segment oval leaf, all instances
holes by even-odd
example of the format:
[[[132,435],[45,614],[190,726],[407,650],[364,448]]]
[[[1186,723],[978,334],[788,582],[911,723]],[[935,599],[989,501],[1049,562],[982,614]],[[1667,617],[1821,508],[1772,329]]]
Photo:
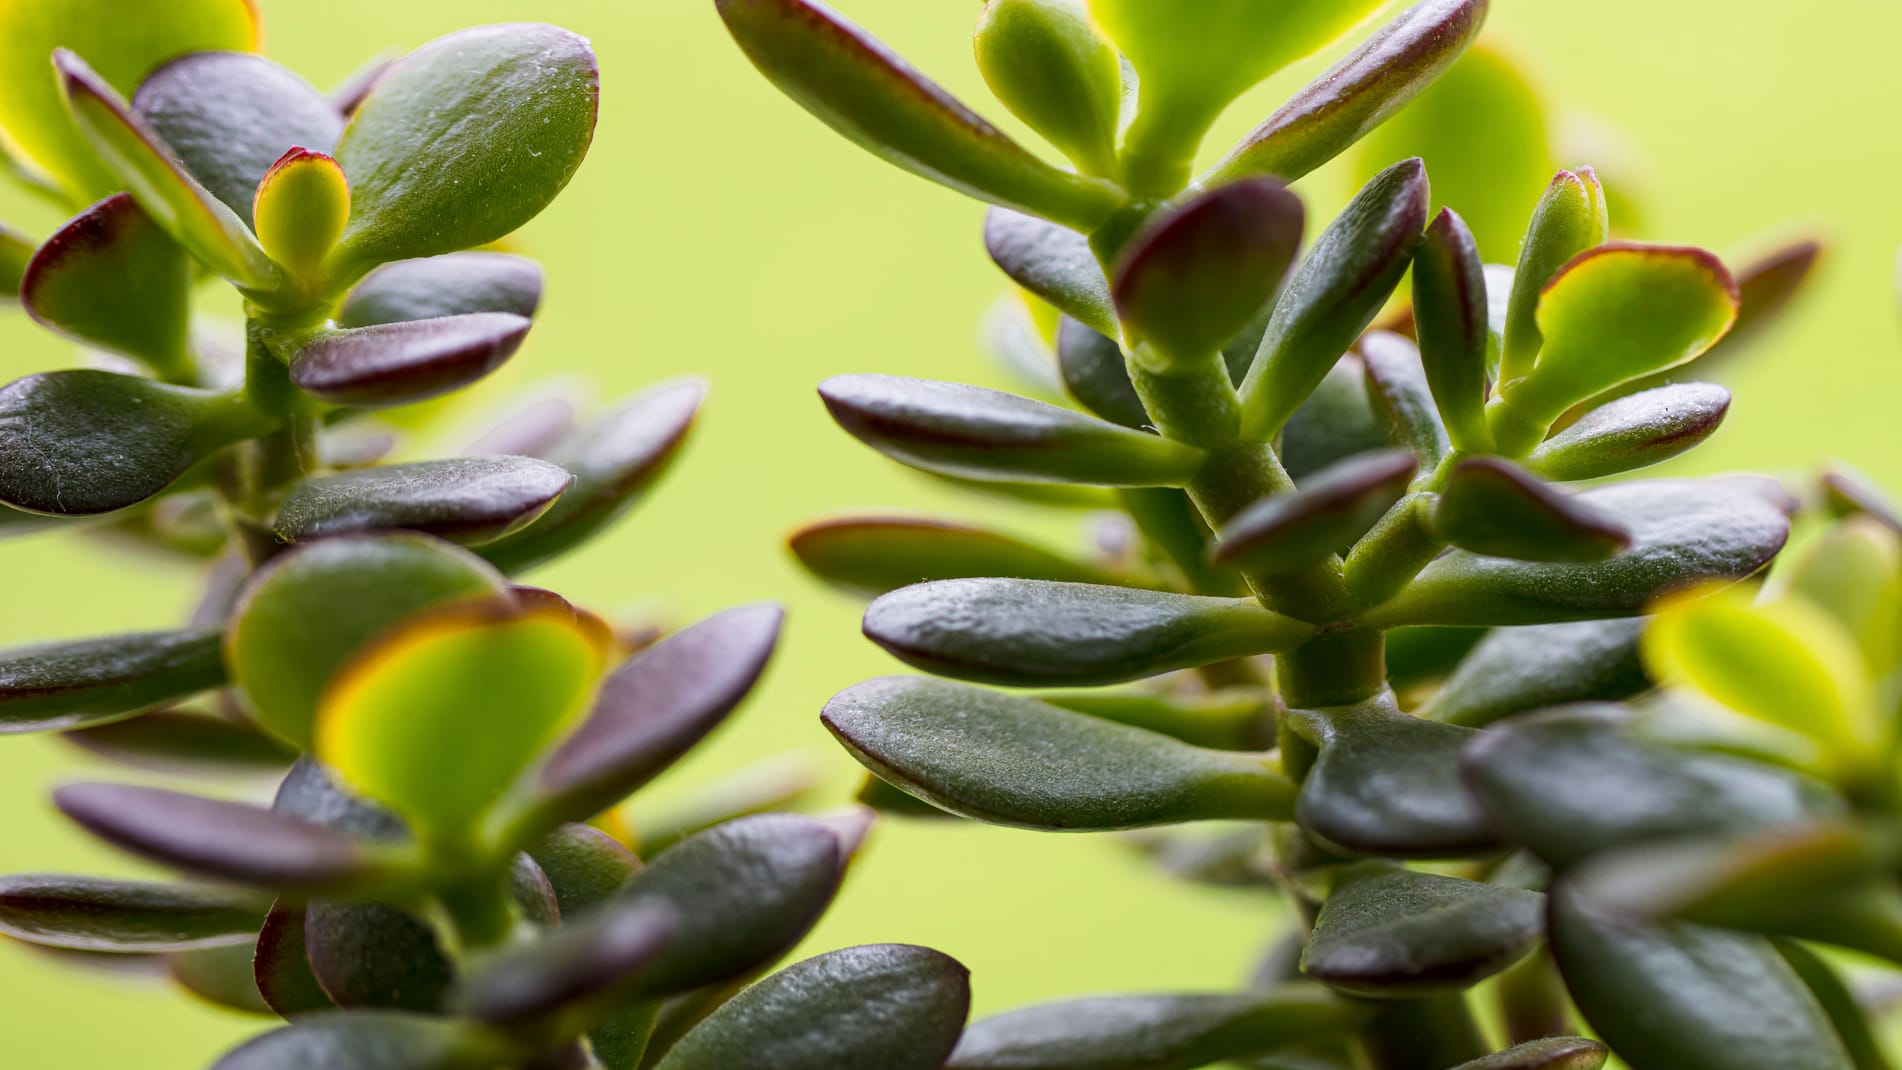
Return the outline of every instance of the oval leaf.
[[[135,358],[168,377],[189,380],[193,372],[189,322],[192,263],[183,250],[141,210],[129,194],[118,194],[94,205],[63,226],[39,248],[28,265],[18,290],[23,306],[37,322],[79,343]]]
[[[53,643],[0,652],[0,733],[69,729],[113,721],[216,687],[226,681],[217,632],[134,633],[104,638]]]
[[[1514,270],[1503,322],[1499,377],[1502,384],[1522,377],[1532,369],[1543,341],[1536,314],[1543,289],[1556,273],[1575,257],[1607,241],[1609,225],[1603,188],[1595,172],[1589,166],[1576,171],[1558,171],[1533,211]]]
[[[319,901],[310,903],[304,913],[304,949],[309,970],[329,1002],[341,1007],[438,1013],[443,1010],[456,978],[456,969],[431,925],[418,916],[384,903],[342,903]]]
[[[1125,427],[1140,429],[1152,423],[1145,406],[1134,386],[1120,345],[1109,337],[1067,316],[1059,322],[1056,348],[1059,374],[1069,395],[1092,413]]]
[[[626,884],[641,868],[641,862],[621,842],[589,825],[571,823],[560,826],[537,843],[529,852],[547,878],[556,895],[559,913],[564,917],[575,916],[607,899]]]
[[[995,824],[1038,829],[1105,830],[1225,818],[1286,820],[1294,787],[1261,756],[1200,749],[1149,731],[1111,723],[1037,701],[943,681],[892,676],[860,684],[833,697],[821,717],[827,727],[860,762],[886,780],[948,811]]]
[[[1287,575],[1322,561],[1359,541],[1404,494],[1419,465],[1411,453],[1384,449],[1352,457],[1309,476],[1299,490],[1262,499],[1235,516],[1220,532],[1220,541],[1209,554],[1211,561],[1269,575]]]
[[[1478,728],[1530,710],[1576,702],[1619,701],[1649,690],[1653,685],[1639,655],[1639,639],[1648,623],[1643,617],[1494,629],[1479,642],[1419,712],[1432,719]]]
[[[1121,333],[1106,278],[1086,238],[1072,229],[1005,208],[993,208],[986,214],[984,236],[987,250],[992,259],[1015,284],[1100,334],[1118,338]]]
[[[291,367],[291,379],[298,387],[320,400],[337,405],[384,407],[413,403],[460,389],[488,375],[516,353],[532,324],[527,318],[509,313],[483,312],[320,333],[298,348]]]
[[[60,738],[94,755],[122,765],[162,772],[187,775],[254,775],[265,772],[281,774],[297,756],[296,752],[244,722],[210,714],[181,711],[159,711],[144,714],[125,720],[64,732]]]
[[[270,910],[259,933],[252,964],[255,987],[266,1005],[285,1018],[333,1008],[334,1004],[313,974],[306,952],[304,910],[280,899]]]
[[[1413,261],[1413,314],[1419,338],[1419,350],[1425,376],[1452,445],[1466,452],[1489,452],[1492,442],[1483,410],[1489,387],[1490,318],[1484,268],[1474,237],[1459,214],[1444,208],[1430,225]]]
[[[998,532],[946,521],[894,517],[841,519],[814,524],[795,533],[789,541],[792,552],[809,572],[854,594],[874,596],[924,581],[989,577],[1003,577],[1077,583],[1127,584],[1126,577],[1091,562],[1073,559]]]
[[[1468,457],[1453,468],[1432,514],[1432,530],[1441,540],[1473,553],[1524,561],[1565,562],[1598,562],[1630,547],[1631,539],[1617,517],[1579,497],[1565,494],[1501,457]]]
[[[1370,863],[1340,874],[1321,909],[1301,959],[1302,972],[1335,988],[1358,995],[1385,998],[1464,989],[1502,971],[1527,953],[1544,934],[1544,896],[1530,891]]]
[[[484,312],[497,312],[532,318],[540,305],[544,275],[539,265],[524,257],[492,252],[461,252],[385,264],[373,271],[352,289],[335,315],[339,327],[355,328]]]
[[[1661,386],[1615,400],[1589,411],[1569,427],[1538,445],[1526,458],[1527,468],[1549,479],[1564,481],[1591,479],[1618,474],[1664,461],[1696,446],[1715,432],[1727,413],[1732,398],[1728,390],[1712,384],[1686,383]]]
[[[1121,58],[1091,22],[1083,0],[1000,0],[988,4],[975,33],[977,63],[993,93],[1016,115],[1070,157],[1085,173],[1111,175],[1117,167],[1116,147],[1123,90]]]
[[[464,544],[479,544],[499,539],[536,521],[573,482],[573,477],[557,466],[525,457],[500,456],[438,460],[376,467],[306,479],[290,489],[272,522],[272,529],[283,541],[296,542],[340,534],[406,529]]]
[[[253,939],[264,919],[264,903],[251,893],[219,888],[51,875],[27,874],[0,878],[0,932],[39,945],[85,951],[128,953],[173,951],[246,943]]]
[[[1396,334],[1378,331],[1362,336],[1360,347],[1370,403],[1386,427],[1389,437],[1412,451],[1425,469],[1435,470],[1452,450],[1449,434],[1442,420],[1420,353],[1412,342]]]

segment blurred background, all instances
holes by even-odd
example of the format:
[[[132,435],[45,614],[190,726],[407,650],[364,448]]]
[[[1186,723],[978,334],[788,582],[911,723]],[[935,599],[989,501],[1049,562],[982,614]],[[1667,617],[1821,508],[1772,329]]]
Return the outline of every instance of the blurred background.
[[[1079,531],[946,491],[879,458],[831,426],[812,389],[827,374],[865,370],[1012,385],[981,353],[978,323],[1002,284],[980,245],[981,207],[872,160],[781,99],[738,55],[707,0],[262,0],[268,54],[326,88],[343,80],[379,48],[404,49],[469,23],[531,19],[557,22],[593,38],[603,65],[602,121],[590,159],[566,194],[520,238],[548,270],[548,301],[525,351],[461,407],[471,419],[542,377],[580,378],[601,403],[663,378],[694,374],[712,380],[712,400],[681,464],[634,516],[580,553],[531,577],[603,612],[654,612],[679,623],[732,604],[771,598],[791,606],[790,631],[762,692],[700,753],[648,794],[662,798],[780,752],[804,752],[828,774],[828,800],[844,800],[858,768],[828,740],[815,714],[833,691],[897,665],[857,634],[858,606],[800,575],[784,550],[784,533],[805,521],[851,510],[957,512],[1056,541],[1080,539]],[[1737,398],[1727,425],[1684,468],[1801,470],[1835,457],[1902,488],[1896,409],[1902,394],[1892,267],[1902,236],[1902,145],[1884,120],[1902,92],[1902,5],[1893,0],[1601,0],[1588,4],[1496,0],[1486,41],[1529,69],[1552,114],[1585,114],[1619,131],[1624,144],[1575,152],[1576,134],[1554,130],[1559,164],[1589,163],[1603,150],[1618,194],[1641,199],[1647,236],[1741,255],[1775,238],[1818,232],[1831,246],[1819,284],[1769,343],[1727,374]],[[858,942],[903,941],[937,946],[973,967],[978,1013],[1057,996],[1103,991],[1222,987],[1238,981],[1280,921],[1272,901],[1172,884],[1111,837],[1056,837],[951,823],[889,823],[878,831],[837,905],[801,954]],[[50,963],[8,941],[0,944],[0,1063],[13,1067],[196,1067],[262,1023],[236,1019],[156,984],[115,984]],[[93,539],[0,542],[0,645],[172,625],[197,597],[189,571]],[[45,799],[50,782],[88,774],[85,761],[56,740],[0,739],[0,870],[139,872],[59,819]],[[1001,125],[1022,134],[981,87],[968,45],[977,3],[839,0],[834,4]],[[71,363],[69,348],[13,314],[0,316],[0,375],[6,379]],[[1258,89],[1233,108],[1209,144],[1218,152],[1333,57],[1319,56]],[[1302,183],[1314,219],[1344,200],[1352,168],[1343,164]],[[58,220],[16,197],[0,197],[0,216],[42,237]],[[460,444],[465,434],[410,444],[419,456]],[[1470,216],[1520,209],[1455,204]]]

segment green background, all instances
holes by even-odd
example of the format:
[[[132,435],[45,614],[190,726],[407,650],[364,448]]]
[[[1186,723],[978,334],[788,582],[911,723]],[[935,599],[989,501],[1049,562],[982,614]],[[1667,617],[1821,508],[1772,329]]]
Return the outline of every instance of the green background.
[[[979,243],[980,207],[870,159],[779,98],[730,45],[708,0],[263,0],[267,53],[325,86],[339,82],[378,48],[406,48],[467,23],[524,19],[555,21],[594,38],[604,68],[602,121],[591,157],[564,197],[522,235],[526,250],[547,264],[550,295],[530,344],[469,408],[546,377],[580,377],[600,402],[668,377],[698,373],[713,381],[711,404],[682,464],[631,520],[535,579],[602,610],[658,612],[678,622],[747,600],[778,599],[792,607],[789,636],[763,690],[713,744],[654,790],[661,797],[788,749],[809,754],[842,799],[853,766],[826,738],[815,713],[832,691],[895,666],[858,636],[856,606],[808,581],[789,564],[782,535],[803,521],[847,511],[954,510],[1065,541],[1079,533],[978,500],[954,498],[857,446],[827,421],[812,386],[832,372],[877,371],[1009,385],[978,353],[977,321],[1000,287]],[[1820,231],[1832,244],[1822,283],[1792,322],[1729,379],[1738,397],[1727,427],[1695,457],[1695,469],[1804,468],[1835,456],[1902,486],[1894,409],[1901,396],[1891,269],[1902,236],[1901,155],[1889,115],[1902,90],[1902,5],[1892,0],[1595,0],[1495,0],[1490,37],[1535,67],[1548,103],[1610,119],[1640,147],[1651,236],[1735,252],[1765,234]],[[934,944],[972,966],[979,1012],[1083,992],[1226,986],[1240,978],[1277,921],[1273,905],[1248,894],[1187,890],[1151,873],[1117,840],[895,822],[881,829],[807,952],[870,940]],[[199,1005],[159,985],[75,973],[10,942],[0,948],[0,1064],[12,1067],[194,1067],[258,1025]],[[196,595],[187,569],[95,540],[34,538],[0,544],[0,644],[169,625]],[[49,782],[102,773],[53,740],[0,740],[0,870],[138,871],[64,824],[45,801]],[[837,5],[982,111],[997,116],[974,71],[968,37],[976,3],[840,0]],[[14,314],[0,317],[0,373],[9,378],[71,362],[67,349]],[[1253,93],[1228,115],[1215,142],[1241,134],[1320,59]],[[1317,214],[1339,199],[1339,175],[1322,174],[1304,185]],[[41,235],[57,221],[13,198],[4,214]],[[416,451],[453,446],[454,433]]]

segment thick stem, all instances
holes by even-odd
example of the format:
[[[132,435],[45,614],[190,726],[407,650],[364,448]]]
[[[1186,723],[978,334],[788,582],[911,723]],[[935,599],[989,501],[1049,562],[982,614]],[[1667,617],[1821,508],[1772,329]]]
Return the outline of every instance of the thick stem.
[[[507,875],[484,874],[455,885],[441,893],[438,898],[458,955],[463,958],[504,944],[514,935],[519,919],[519,912],[513,900]]]
[[[1138,108],[1125,135],[1121,156],[1124,185],[1137,198],[1165,199],[1180,192],[1189,184],[1194,156],[1215,117],[1215,110],[1200,102],[1153,92],[1147,83],[1139,91]]]

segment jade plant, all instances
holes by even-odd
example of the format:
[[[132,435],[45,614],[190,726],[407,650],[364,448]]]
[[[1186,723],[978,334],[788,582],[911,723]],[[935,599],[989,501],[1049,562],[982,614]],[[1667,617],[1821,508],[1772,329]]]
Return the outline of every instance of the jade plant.
[[[1653,688],[1688,670],[1643,646],[1650,614],[1686,598],[1756,578],[1784,546],[1798,501],[1769,478],[1630,478],[1699,444],[1720,426],[1731,399],[1722,387],[1682,379],[1684,367],[1768,322],[1809,271],[1816,248],[1796,245],[1737,275],[1706,250],[1612,239],[1610,198],[1590,167],[1562,171],[1537,195],[1513,264],[1488,264],[1454,204],[1435,214],[1422,161],[1389,161],[1313,239],[1293,183],[1357,144],[1447,70],[1482,27],[1486,3],[1426,0],[1398,13],[1200,174],[1192,166],[1210,124],[1242,90],[1341,35],[1381,5],[990,0],[979,18],[976,61],[1001,103],[1070,161],[1058,168],[1016,143],[860,29],[810,0],[715,0],[740,49],[785,95],[876,156],[992,205],[984,232],[990,256],[1039,308],[1054,309],[1058,403],[957,383],[845,374],[819,387],[824,406],[848,433],[901,464],[1011,497],[1115,509],[1096,555],[1065,555],[971,523],[868,517],[825,522],[795,534],[792,549],[817,576],[872,597],[864,635],[926,676],[890,676],[846,689],[824,707],[825,726],[874,776],[862,798],[884,809],[1048,831],[1154,830],[1210,821],[1238,830],[1213,840],[1156,840],[1171,866],[1212,880],[1279,887],[1296,921],[1247,990],[1102,997],[1025,1008],[972,1025],[946,1065],[961,1068],[1186,1068],[1230,1061],[1273,1070],[1592,1070],[1615,1053],[1638,1070],[1875,1066],[1832,964],[1720,915],[1714,928],[1610,898],[1574,868],[1602,851],[1843,811],[1882,758],[1849,765],[1803,748],[1744,757],[1732,736],[1688,730]],[[1824,940],[1801,906],[1771,887],[1790,938]],[[1807,721],[1802,696],[1785,686],[1784,721]]]

